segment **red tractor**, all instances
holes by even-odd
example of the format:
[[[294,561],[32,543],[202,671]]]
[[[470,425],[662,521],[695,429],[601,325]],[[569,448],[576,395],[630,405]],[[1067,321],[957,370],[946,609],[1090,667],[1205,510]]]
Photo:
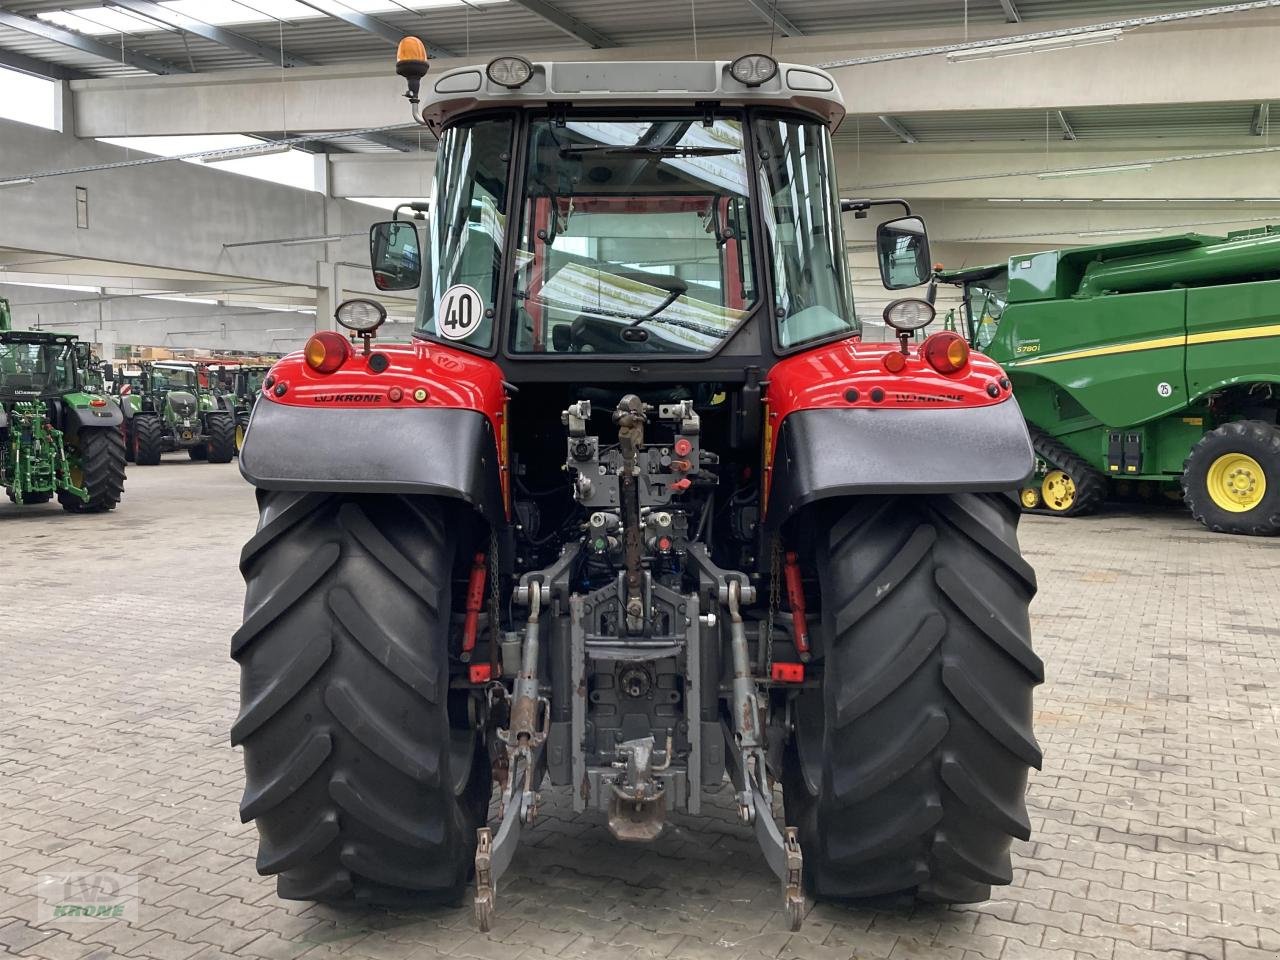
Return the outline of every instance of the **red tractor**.
[[[420,289],[412,344],[377,343],[385,309],[369,299],[345,302],[335,318],[351,335],[322,330],[267,375],[241,452],[241,471],[257,489],[261,525],[241,557],[248,598],[231,653],[242,669],[242,705],[231,739],[243,747],[247,781],[240,814],[259,825],[258,871],[277,877],[281,897],[336,902],[457,901],[473,879],[476,919],[487,929],[499,880],[536,817],[544,784],[569,788],[576,811],[598,811],[620,842],[652,840],[672,812],[698,813],[707,793],[730,788],[774,872],[793,928],[804,916],[804,893],[841,900],[903,894],[940,902],[977,902],[1011,880],[1010,839],[1030,836],[1024,788],[1042,755],[1032,730],[1032,690],[1044,675],[1028,634],[1035,575],[1018,550],[1016,488],[1034,467],[1027,430],[1002,369],[949,331],[916,336],[935,317],[931,298],[897,300],[884,313],[899,342],[863,343],[851,296],[841,213],[903,208],[875,231],[883,282],[892,290],[922,285],[932,271],[924,223],[900,200],[840,200],[829,136],[845,113],[833,80],[820,70],[753,55],[731,62],[531,63],[516,56],[449,70],[424,86],[427,64],[418,41],[405,41],[399,64],[416,117],[440,139],[430,209],[371,228],[373,278],[382,291]],[[492,829],[487,818],[496,783],[501,803]]]

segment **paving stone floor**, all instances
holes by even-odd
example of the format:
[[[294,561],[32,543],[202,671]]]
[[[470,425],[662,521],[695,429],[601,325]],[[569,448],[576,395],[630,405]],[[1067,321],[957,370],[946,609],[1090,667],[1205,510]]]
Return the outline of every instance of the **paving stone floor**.
[[[242,763],[226,736],[237,707],[237,669],[228,657],[229,639],[240,618],[239,547],[254,528],[253,498],[235,469],[169,456],[160,467],[131,469],[125,503],[111,516],[73,517],[53,508],[0,508],[0,939],[8,954],[52,960],[118,956],[157,958],[474,958],[490,960],[702,958],[1036,960],[1180,958],[1272,960],[1280,955],[1280,671],[1280,542],[1209,535],[1179,510],[1112,510],[1102,517],[1064,522],[1032,517],[1022,537],[1042,587],[1033,608],[1036,641],[1050,677],[1037,696],[1037,729],[1047,760],[1029,788],[1035,838],[1017,847],[1015,882],[986,905],[875,912],[817,905],[794,936],[781,923],[776,884],[726,802],[699,818],[681,817],[653,847],[620,846],[595,817],[574,817],[567,796],[548,790],[545,817],[523,845],[499,901],[499,919],[491,935],[475,933],[468,910],[397,913],[337,910],[276,899],[273,882],[255,874],[255,828],[237,822]],[[90,869],[138,877],[141,903],[133,920],[39,919],[35,886],[40,875]]]

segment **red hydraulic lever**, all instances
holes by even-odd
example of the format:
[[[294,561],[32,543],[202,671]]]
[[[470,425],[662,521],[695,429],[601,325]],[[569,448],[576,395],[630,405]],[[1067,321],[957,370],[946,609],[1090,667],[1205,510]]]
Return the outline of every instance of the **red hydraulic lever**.
[[[803,588],[797,554],[793,551],[788,551],[785,556],[784,576],[793,619],[793,628],[794,642],[797,652],[803,661],[808,661],[810,656],[809,634],[806,618]]]
[[[465,653],[472,651],[475,647],[478,630],[478,617],[483,604],[486,573],[484,553],[477,553],[474,557],[468,583],[462,650]]]

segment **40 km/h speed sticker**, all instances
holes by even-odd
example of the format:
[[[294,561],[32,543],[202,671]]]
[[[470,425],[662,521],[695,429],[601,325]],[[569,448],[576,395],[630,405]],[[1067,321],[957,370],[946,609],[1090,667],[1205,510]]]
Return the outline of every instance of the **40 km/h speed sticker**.
[[[464,340],[478,329],[484,314],[483,300],[475,288],[465,284],[456,284],[448,289],[441,299],[437,315],[437,327],[440,335],[451,340]]]

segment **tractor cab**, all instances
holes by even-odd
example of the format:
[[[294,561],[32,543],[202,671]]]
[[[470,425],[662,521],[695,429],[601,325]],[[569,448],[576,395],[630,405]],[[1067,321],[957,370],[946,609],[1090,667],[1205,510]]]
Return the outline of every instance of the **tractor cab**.
[[[461,67],[435,79],[420,118],[441,137],[430,214],[421,237],[413,221],[396,220],[373,227],[372,254],[375,284],[384,291],[420,288],[415,336],[497,360],[512,383],[587,376],[593,379],[743,379],[745,370],[823,342],[853,337],[861,331],[853,304],[830,133],[845,116],[833,79],[819,70],[754,56],[729,63],[530,63],[510,56],[481,68]],[[908,217],[881,226],[879,240],[885,284],[895,290],[919,285],[929,277],[928,245],[922,220]],[[696,374],[686,363],[704,361]]]

